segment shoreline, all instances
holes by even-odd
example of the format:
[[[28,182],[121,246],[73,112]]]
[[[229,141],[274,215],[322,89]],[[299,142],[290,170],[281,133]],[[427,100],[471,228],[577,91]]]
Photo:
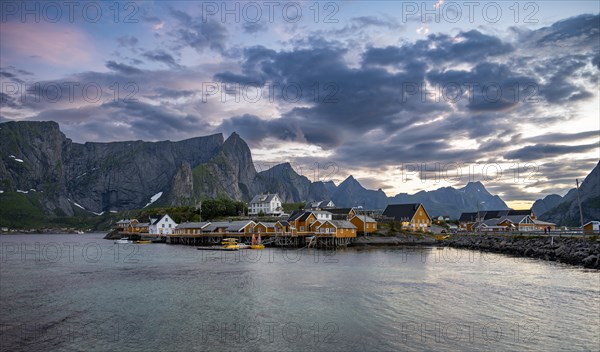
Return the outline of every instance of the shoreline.
[[[447,239],[438,242],[433,237],[402,235],[391,237],[360,237],[348,247],[353,248],[382,248],[412,246],[427,246],[448,247],[503,254],[518,257],[531,258],[557,262],[592,269],[600,270],[600,239],[587,237],[584,239],[580,237],[537,237],[498,235],[452,235]]]

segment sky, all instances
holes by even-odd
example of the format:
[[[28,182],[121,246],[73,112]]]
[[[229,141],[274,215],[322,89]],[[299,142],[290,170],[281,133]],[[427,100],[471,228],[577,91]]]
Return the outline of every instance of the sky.
[[[352,175],[367,188],[383,190],[389,196],[449,186],[461,187],[470,181],[481,181],[491,193],[500,195],[511,207],[521,208],[550,193],[564,194],[591,171],[600,158],[600,109],[598,77],[600,69],[600,1],[473,1],[436,1],[325,1],[321,2],[261,1],[26,2],[2,1],[0,11],[0,120],[56,120],[65,134],[74,141],[178,140],[222,132],[225,138],[236,131],[250,146],[258,171],[288,161],[297,171],[312,180],[332,180],[337,183]]]

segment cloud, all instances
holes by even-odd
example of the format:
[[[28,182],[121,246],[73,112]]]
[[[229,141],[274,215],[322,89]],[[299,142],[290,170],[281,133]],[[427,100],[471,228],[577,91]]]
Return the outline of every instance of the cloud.
[[[573,142],[581,140],[593,139],[600,140],[600,131],[585,131],[587,132],[571,133],[551,133],[545,134],[538,136],[525,139],[526,142],[542,143],[542,144],[562,142]]]
[[[225,51],[225,44],[229,36],[227,29],[223,24],[214,19],[210,18],[205,21],[202,20],[202,16],[194,17],[185,12],[170,8],[170,14],[177,20],[177,25],[175,29],[168,34],[176,39],[175,47],[179,49],[186,47],[190,47],[194,49],[198,52],[202,52],[207,49],[213,50],[221,53]]]
[[[0,34],[0,50],[2,54],[4,63],[10,62],[14,64],[20,63],[18,58],[27,57],[37,57],[44,63],[55,66],[70,67],[91,63],[95,57],[96,51],[92,41],[85,32],[76,27],[64,25],[59,23],[33,22],[26,23],[14,22],[3,22]]]
[[[117,63],[113,61],[107,61],[106,66],[108,68],[116,72],[118,72],[126,75],[130,75],[141,74],[143,71],[135,67],[123,64]]]
[[[509,152],[504,157],[509,160],[513,160],[532,161],[540,159],[562,156],[569,154],[575,154],[588,152],[599,148],[600,146],[597,142],[593,144],[581,145],[570,146],[572,145],[543,144],[539,144],[528,146]]]
[[[117,42],[118,42],[120,47],[136,47],[138,43],[138,39],[134,36],[129,35],[125,35],[117,38]]]
[[[245,21],[242,23],[242,27],[244,31],[244,32],[252,34],[254,33],[266,31],[268,27],[266,23],[262,22],[251,22]]]
[[[142,56],[149,60],[165,64],[172,68],[177,68],[181,67],[177,63],[175,59],[172,55],[161,49],[151,51],[147,51],[142,54]]]

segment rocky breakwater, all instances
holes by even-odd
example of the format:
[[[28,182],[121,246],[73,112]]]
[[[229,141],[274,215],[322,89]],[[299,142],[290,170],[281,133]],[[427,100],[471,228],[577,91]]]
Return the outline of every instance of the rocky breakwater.
[[[434,245],[437,243],[434,236],[425,234],[401,234],[394,236],[383,236],[373,235],[364,237],[362,236],[353,240],[349,247],[376,247],[399,246],[429,246]]]
[[[548,236],[540,237],[518,236],[470,235],[464,235],[460,236],[453,236],[443,241],[443,244],[451,247],[485,251],[525,257],[535,258],[581,266],[588,268],[600,269],[600,240],[596,237],[589,237],[585,238],[577,237],[556,237],[552,238]]]

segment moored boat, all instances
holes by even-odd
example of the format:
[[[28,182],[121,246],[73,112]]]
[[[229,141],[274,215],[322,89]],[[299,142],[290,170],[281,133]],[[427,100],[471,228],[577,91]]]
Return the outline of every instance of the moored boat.
[[[195,249],[199,250],[203,250],[220,251],[238,251],[240,247],[236,246],[202,246]]]
[[[252,239],[251,246],[250,244],[250,249],[263,249],[266,247],[262,244],[262,240],[260,235],[259,233],[258,239],[253,233]]]
[[[127,237],[125,237],[114,241],[115,244],[130,244],[134,242],[128,239],[130,238]]]
[[[234,238],[226,238],[222,240],[221,243],[224,249],[235,250],[241,249],[238,243],[238,239]]]

